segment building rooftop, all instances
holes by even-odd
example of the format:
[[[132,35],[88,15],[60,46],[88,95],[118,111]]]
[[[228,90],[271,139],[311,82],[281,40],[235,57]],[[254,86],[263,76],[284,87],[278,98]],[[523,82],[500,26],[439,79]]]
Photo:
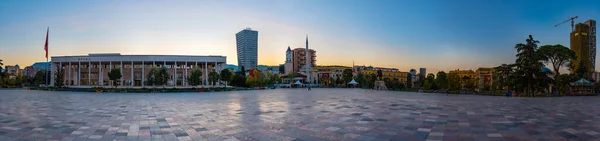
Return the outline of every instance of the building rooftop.
[[[40,68],[47,69],[49,68],[51,63],[49,62],[37,62],[31,65],[31,66],[35,68]]]
[[[88,56],[119,56],[122,54],[118,53],[100,53],[96,54],[88,54]]]
[[[139,54],[123,55],[119,53],[99,53],[97,54],[80,55],[64,56],[50,56],[53,57],[98,57],[115,56],[187,56],[189,57],[194,56],[198,57],[199,56],[218,57],[225,57],[227,56],[217,55],[153,55],[143,54]]]

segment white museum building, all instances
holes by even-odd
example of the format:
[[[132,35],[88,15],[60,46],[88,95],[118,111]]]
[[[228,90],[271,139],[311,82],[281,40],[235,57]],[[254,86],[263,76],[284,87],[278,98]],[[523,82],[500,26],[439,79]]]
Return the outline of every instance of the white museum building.
[[[202,71],[202,86],[208,85],[208,73],[215,71],[219,72],[226,67],[226,56],[199,56],[177,55],[122,55],[118,53],[112,53],[110,54],[89,54],[85,56],[51,56],[51,76],[50,85],[54,86],[55,73],[58,68],[62,69],[64,78],[64,86],[77,88],[106,87],[112,86],[107,73],[114,68],[120,68],[122,76],[119,82],[119,87],[140,88],[153,86],[145,86],[145,78],[149,72],[153,67],[163,67],[167,68],[169,76],[167,87],[191,87],[186,80],[193,70],[198,69]]]

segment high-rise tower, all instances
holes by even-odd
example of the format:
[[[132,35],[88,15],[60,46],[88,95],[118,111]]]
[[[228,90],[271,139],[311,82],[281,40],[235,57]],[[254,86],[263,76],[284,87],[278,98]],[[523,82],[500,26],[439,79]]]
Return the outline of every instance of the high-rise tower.
[[[596,21],[591,19],[584,22],[584,24],[588,26],[589,30],[588,31],[589,47],[590,57],[589,57],[591,65],[590,71],[593,72],[595,72],[596,54]]]
[[[237,53],[238,65],[241,68],[242,65],[245,69],[248,69],[257,68],[257,64],[258,60],[257,61],[258,51],[257,52],[258,44],[258,32],[249,28],[247,28],[237,33],[236,34]]]
[[[581,66],[579,65],[584,65],[586,69],[590,72],[592,72],[592,65],[591,60],[596,60],[594,59],[596,58],[592,59],[591,58],[589,38],[589,30],[590,32],[588,25],[580,23],[579,23],[575,25],[575,29],[571,34],[571,42],[570,40],[571,50],[572,50],[576,53],[577,57],[578,58],[574,60],[570,63],[574,64],[575,69],[571,70],[571,73],[575,73],[575,71]]]

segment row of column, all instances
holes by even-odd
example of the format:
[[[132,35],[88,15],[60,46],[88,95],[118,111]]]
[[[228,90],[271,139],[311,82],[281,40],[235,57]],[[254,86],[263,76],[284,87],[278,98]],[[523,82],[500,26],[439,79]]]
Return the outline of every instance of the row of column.
[[[68,67],[68,71],[62,73],[67,73],[68,77],[67,76],[65,80],[68,82],[64,86],[73,86],[70,81],[74,81],[73,74],[72,70],[73,70],[72,66],[75,65],[71,62],[68,62]],[[60,62],[56,63],[51,63],[51,85],[54,85],[54,73],[57,68],[63,69],[63,64],[67,64],[66,62]],[[182,74],[182,86],[188,86],[187,78],[188,76],[188,71],[190,67],[187,61],[185,61]],[[98,77],[96,78],[99,86],[103,86],[104,76],[102,62],[98,62]],[[178,78],[178,74],[177,69],[179,65],[177,61],[175,61],[172,68],[174,72],[169,74],[173,76],[171,80],[173,80],[173,86],[177,86]],[[88,60],[88,70],[87,81],[88,86],[95,86],[91,84],[92,82],[92,62]],[[76,86],[81,86],[81,68],[82,62],[77,62],[77,67]],[[146,69],[145,61],[142,61],[141,64],[142,65],[141,69],[141,80],[140,82],[142,87],[145,86],[145,67]],[[208,84],[208,67],[209,63],[204,61],[204,67],[200,69],[204,69],[203,78],[204,84]],[[130,86],[135,86],[134,71],[135,66],[134,61],[126,61],[131,63],[131,71],[130,78],[131,82]],[[123,65],[123,61],[119,61],[120,71],[122,76],[120,80],[120,86],[125,86],[123,82],[125,80],[123,71],[124,69]],[[220,65],[216,62],[214,62],[214,71],[219,72],[224,66],[224,62]],[[109,71],[112,70],[113,64],[112,60],[109,64]],[[193,62],[195,67],[193,68],[198,68],[198,62]],[[157,66],[156,61],[152,61],[152,66]],[[161,61],[165,67],[167,65],[167,61]],[[113,84],[109,82],[109,87]]]

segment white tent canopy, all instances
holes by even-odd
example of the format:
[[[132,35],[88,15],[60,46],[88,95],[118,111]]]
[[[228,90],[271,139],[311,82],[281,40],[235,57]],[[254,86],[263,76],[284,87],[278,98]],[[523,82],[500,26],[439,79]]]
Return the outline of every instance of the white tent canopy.
[[[298,85],[302,85],[302,84],[299,80],[294,83],[294,84]]]
[[[347,84],[353,85],[355,85],[360,84],[353,79],[352,81]]]

